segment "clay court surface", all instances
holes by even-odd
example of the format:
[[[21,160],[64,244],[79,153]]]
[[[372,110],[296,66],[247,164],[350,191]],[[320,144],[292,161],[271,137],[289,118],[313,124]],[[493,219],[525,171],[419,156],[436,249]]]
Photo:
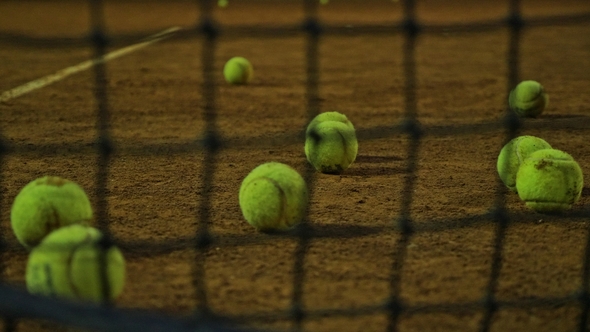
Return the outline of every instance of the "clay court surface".
[[[215,313],[229,316],[282,312],[291,308],[296,237],[259,234],[243,220],[238,204],[238,190],[242,179],[256,166],[267,161],[287,162],[303,174],[308,168],[299,134],[309,121],[305,96],[307,39],[303,33],[294,37],[219,37],[215,51],[217,127],[222,136],[230,141],[216,157],[212,191],[203,192],[203,152],[167,153],[169,147],[202,137],[204,129],[202,87],[202,38],[171,38],[107,63],[108,103],[112,138],[118,146],[109,166],[107,199],[111,231],[118,240],[160,243],[191,237],[197,231],[199,205],[205,195],[211,195],[210,229],[219,240],[205,255],[208,304]],[[492,219],[479,218],[492,210],[499,187],[495,161],[506,135],[501,125],[506,105],[508,29],[496,29],[480,33],[451,32],[420,35],[416,47],[418,119],[426,131],[420,145],[411,214],[418,230],[411,238],[401,276],[401,295],[407,304],[464,303],[482,300],[489,279],[495,229]],[[320,111],[337,110],[347,115],[359,132],[359,157],[341,176],[316,174],[309,220],[316,230],[305,259],[304,302],[305,310],[358,308],[382,303],[388,298],[394,253],[400,233],[390,227],[399,215],[406,172],[408,138],[399,132],[372,138],[362,134],[380,126],[400,124],[404,116],[403,34],[321,36],[320,42]],[[10,249],[3,256],[5,281],[23,288],[26,254],[10,230],[9,209],[16,194],[27,182],[44,175],[57,175],[79,182],[96,204],[97,153],[92,144],[97,136],[93,70],[88,70],[0,105],[0,133],[8,142],[22,145],[65,144],[52,153],[39,149],[3,157],[1,167],[2,227]],[[550,106],[541,117],[527,121],[520,133],[538,136],[575,157],[585,174],[590,174],[590,38],[590,22],[574,25],[529,28],[521,39],[520,78],[541,81],[550,96]],[[506,235],[496,298],[502,301],[566,297],[580,289],[589,221],[571,215],[589,210],[590,199],[586,188],[580,201],[566,214],[548,216],[528,211],[515,194],[506,194],[506,206],[514,217]],[[129,278],[116,306],[154,310],[175,315],[188,314],[197,306],[193,276],[196,253],[189,248],[160,253],[148,250],[125,250]],[[79,37],[89,32],[89,8],[84,1],[1,1],[0,6],[0,31],[39,37]],[[30,45],[5,40],[0,42],[0,93],[90,58],[94,51],[90,45]],[[107,1],[105,10],[107,30],[112,34],[156,33],[172,26],[188,27],[198,22],[199,10],[193,2]],[[577,302],[562,305],[529,309],[501,308],[493,318],[492,331],[576,331],[581,308]],[[294,1],[230,1],[230,7],[213,11],[220,24],[296,24],[304,18],[302,5]],[[429,23],[462,23],[503,18],[509,7],[502,1],[429,1],[417,1],[418,18]],[[390,1],[333,1],[319,10],[319,18],[330,24],[387,24],[402,17],[402,4]],[[399,331],[477,331],[484,310],[447,313],[401,314]],[[316,318],[304,322],[305,331],[383,331],[388,324],[385,312],[366,315]],[[590,3],[582,0],[540,1],[523,1],[523,15],[529,17],[590,12]],[[220,72],[225,61],[236,54],[251,59],[256,76],[249,86],[228,86]],[[16,331],[54,331],[62,328],[46,322],[20,321]],[[289,320],[251,323],[258,327],[290,328]],[[162,145],[150,155],[143,146]],[[69,145],[82,147],[69,152]],[[127,45],[112,45],[113,50]]]

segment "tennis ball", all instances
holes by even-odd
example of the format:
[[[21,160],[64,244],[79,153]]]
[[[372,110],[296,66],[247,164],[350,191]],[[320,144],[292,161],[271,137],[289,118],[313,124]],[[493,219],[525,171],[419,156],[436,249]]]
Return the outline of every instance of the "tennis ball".
[[[250,62],[246,59],[242,57],[233,57],[225,64],[223,72],[225,78],[228,83],[235,84],[246,84],[252,79],[253,75],[253,68]]]
[[[224,8],[228,6],[229,1],[227,0],[218,0],[218,6],[222,8]]]
[[[93,211],[89,200],[83,189],[73,182],[56,176],[45,176],[32,181],[22,188],[14,200],[11,211],[11,222],[12,228],[19,242],[29,249],[40,243],[43,238],[52,231],[60,227],[76,223],[89,223],[93,217]]]
[[[350,166],[356,158],[358,151],[358,142],[356,136],[354,127],[344,114],[336,112],[326,112],[318,115],[309,123],[306,132],[305,152],[307,159],[318,171],[328,174],[339,174]]]
[[[239,193],[239,205],[246,221],[260,231],[283,230],[289,229],[299,223],[305,216],[308,203],[308,195],[307,186],[304,180],[298,172],[289,166],[278,162],[270,162],[258,166],[245,177],[241,185]]]
[[[63,227],[50,233],[40,244],[32,250],[29,256],[26,269],[26,285],[29,292],[34,294],[95,302],[102,302],[103,296],[103,281],[108,282],[108,295],[110,300],[117,298],[122,292],[125,281],[125,263],[123,255],[117,247],[109,247],[104,254],[106,280],[102,280],[101,251],[99,242],[102,238],[102,234],[98,229],[77,224]]]
[[[549,100],[548,96],[545,92],[543,87],[540,83],[530,80],[520,82],[510,93],[509,96],[509,107],[518,115],[522,117],[535,117],[541,114],[547,106]]]
[[[497,170],[501,180],[507,187],[513,191],[516,191],[516,175],[519,168],[524,159],[529,156],[533,152],[543,149],[551,149],[550,144],[538,137],[525,135],[517,137],[508,142],[501,150],[497,160]]]
[[[341,122],[345,124],[352,129],[354,129],[352,124],[344,114],[334,111],[329,112],[324,112],[319,114],[313,118],[308,125],[306,133],[309,133],[311,129],[316,125],[321,122],[330,121],[334,121]]]
[[[557,212],[568,209],[579,200],[583,186],[583,176],[581,168],[575,160],[568,154],[562,151],[553,149],[543,149],[531,153],[522,163],[517,173],[516,180],[516,186],[519,196],[525,203],[527,207],[539,212]]]

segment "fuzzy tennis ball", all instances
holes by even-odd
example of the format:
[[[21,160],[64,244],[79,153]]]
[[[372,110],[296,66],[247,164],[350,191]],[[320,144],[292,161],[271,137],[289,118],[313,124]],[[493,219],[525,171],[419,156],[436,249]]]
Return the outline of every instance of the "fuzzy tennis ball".
[[[11,211],[11,222],[12,228],[19,242],[29,249],[40,243],[43,238],[52,231],[60,227],[76,223],[89,223],[93,217],[93,211],[89,200],[83,189],[74,182],[55,176],[45,176],[32,181],[22,188],[14,200]]]
[[[543,149],[531,153],[522,163],[517,173],[516,182],[516,187],[520,198],[525,202],[527,207],[539,212],[559,212],[568,209],[579,200],[583,186],[583,174],[581,169],[577,162],[568,154],[562,151],[553,149]]]
[[[101,232],[94,228],[77,224],[73,225],[66,226],[52,232],[36,247],[30,253],[26,269],[26,283],[28,291],[33,294],[58,297],[95,302],[103,302],[103,282],[107,282],[109,300],[113,300],[121,294],[125,281],[125,261],[123,255],[117,247],[113,246],[101,250],[99,243],[102,238]],[[106,263],[104,272],[101,261]],[[105,280],[101,277],[105,271]],[[102,250],[106,250],[101,257]]]
[[[530,80],[520,82],[510,93],[509,96],[509,108],[521,117],[535,117],[541,114],[547,106],[549,100],[548,96],[545,92],[543,86],[538,82]]]
[[[223,8],[227,7],[229,3],[228,0],[218,0],[218,6],[222,8]]]
[[[344,114],[336,112],[327,112],[317,115],[309,124],[306,131],[305,153],[308,161],[320,172],[330,174],[339,174],[350,166],[356,158],[358,151],[358,142],[356,136],[354,127]]]
[[[246,221],[260,231],[283,230],[289,229],[299,223],[305,216],[308,203],[308,195],[307,186],[304,180],[298,172],[289,166],[278,162],[270,162],[258,166],[245,177],[241,185],[239,193],[239,204]]]
[[[517,137],[508,142],[501,150],[497,160],[497,170],[500,178],[507,187],[513,191],[516,191],[516,175],[521,163],[533,152],[543,149],[551,149],[551,146],[543,139],[533,136],[526,135]]]
[[[313,118],[310,122],[307,127],[306,134],[316,125],[321,122],[330,121],[334,121],[341,122],[345,124],[352,129],[354,129],[352,124],[344,114],[334,111],[329,112],[324,112],[319,114]]]
[[[227,61],[223,69],[224,76],[227,82],[233,84],[246,84],[252,79],[253,75],[253,68],[250,62],[246,59],[242,57],[234,57]]]

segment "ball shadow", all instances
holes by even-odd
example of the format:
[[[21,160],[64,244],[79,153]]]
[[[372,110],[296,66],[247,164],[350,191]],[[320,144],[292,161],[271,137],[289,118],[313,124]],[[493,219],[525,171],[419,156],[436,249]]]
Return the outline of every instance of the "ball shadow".
[[[293,237],[297,238],[301,237],[312,238],[357,238],[377,234],[383,231],[386,228],[379,226],[365,226],[349,224],[336,224],[320,225],[309,224],[305,225],[299,225],[288,231],[277,232],[273,231],[267,232],[264,234],[282,237]]]
[[[354,166],[344,171],[341,175],[344,176],[386,176],[390,175],[403,174],[407,173],[406,168],[402,167],[360,167],[357,165],[356,167]]]
[[[580,118],[589,118],[585,115],[579,114],[544,114],[539,116],[535,119],[541,120],[546,119],[550,120],[555,119],[561,119]]]
[[[355,163],[385,163],[393,161],[401,161],[405,160],[401,157],[397,156],[376,156],[358,155],[356,158]]]

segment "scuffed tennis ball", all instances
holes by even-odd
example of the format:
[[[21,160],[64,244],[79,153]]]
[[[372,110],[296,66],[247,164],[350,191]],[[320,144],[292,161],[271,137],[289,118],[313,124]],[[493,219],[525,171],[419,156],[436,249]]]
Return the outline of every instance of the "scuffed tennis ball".
[[[535,117],[541,114],[547,106],[549,100],[548,96],[545,92],[543,86],[538,82],[530,80],[520,82],[510,93],[509,96],[509,108],[521,117]]]
[[[250,62],[246,58],[242,57],[234,57],[225,63],[223,73],[225,78],[228,83],[235,84],[246,84],[252,79],[253,75],[253,68]]]
[[[32,181],[22,188],[14,200],[11,210],[11,223],[14,233],[21,244],[28,248],[32,248],[41,242],[44,237],[52,231],[60,227],[76,223],[89,223],[93,217],[93,212],[90,201],[82,188],[72,181],[55,176],[46,176]]]
[[[258,166],[245,177],[241,185],[239,193],[239,205],[246,221],[260,231],[286,230],[298,224],[305,216],[308,204],[308,192],[306,183],[299,173],[288,165],[276,162],[270,162]]]
[[[31,251],[26,268],[26,283],[28,291],[33,294],[96,302],[103,302],[103,293],[104,281],[107,281],[108,296],[107,300],[114,300],[121,294],[125,281],[125,261],[123,255],[117,247],[112,246],[104,252],[105,271],[106,279],[102,278],[101,252],[100,243],[102,236],[101,232],[94,228],[76,224],[64,227],[50,233],[39,245]]]
[[[354,127],[345,115],[337,112],[326,112],[318,115],[309,123],[306,132],[305,153],[308,161],[313,165],[315,169],[323,173],[330,174],[340,174],[350,166],[355,161],[358,151],[358,143]]]
[[[308,124],[306,133],[309,133],[310,129],[314,126],[321,122],[330,121],[334,121],[341,122],[345,124],[349,127],[353,129],[354,129],[353,125],[352,124],[344,114],[334,111],[330,111],[332,112],[324,112],[319,114],[312,119],[309,124]]]
[[[525,202],[526,206],[536,211],[549,213],[554,212],[559,212],[568,209],[579,200],[583,186],[583,174],[581,169],[577,162],[568,154],[562,151],[553,149],[543,149],[531,153],[522,163],[517,173],[516,182],[516,187],[520,198]]]
[[[516,191],[516,174],[522,162],[533,152],[544,149],[551,149],[551,146],[543,139],[533,136],[526,135],[517,137],[508,142],[501,150],[497,160],[497,170],[500,178],[507,187],[513,191]]]

